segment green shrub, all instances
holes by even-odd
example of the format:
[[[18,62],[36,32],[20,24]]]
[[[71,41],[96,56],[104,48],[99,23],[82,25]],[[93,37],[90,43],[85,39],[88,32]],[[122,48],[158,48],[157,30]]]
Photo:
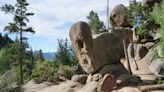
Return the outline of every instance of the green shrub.
[[[0,78],[0,92],[20,92],[18,84],[17,80],[18,82],[17,77],[15,73],[12,73],[14,72],[9,70],[5,72]]]
[[[157,84],[163,84],[164,82],[164,77],[160,77],[156,79]]]
[[[143,25],[137,28],[136,27],[137,33],[137,35],[141,36],[141,38],[147,38],[149,35],[149,33],[147,29],[147,25],[143,24]]]
[[[40,62],[42,61],[37,61],[36,65],[32,72],[32,77],[36,83],[40,83],[44,81],[53,81],[54,73],[54,69],[52,63],[48,61],[44,61]]]
[[[59,71],[58,72],[59,76],[62,76],[68,79],[72,79],[71,78],[75,73],[75,69],[72,67],[67,65],[63,65],[61,64],[59,68]]]

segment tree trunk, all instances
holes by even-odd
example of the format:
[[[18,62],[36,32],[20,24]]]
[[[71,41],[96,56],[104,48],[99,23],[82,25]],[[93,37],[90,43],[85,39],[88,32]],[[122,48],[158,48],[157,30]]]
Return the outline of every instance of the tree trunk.
[[[22,22],[20,25],[20,41],[21,45],[20,56],[20,83],[23,84],[23,36],[22,35],[23,31],[22,26]],[[21,13],[21,18],[23,15],[21,11]],[[21,6],[21,10],[22,12],[22,8]]]
[[[23,42],[22,39],[23,41],[22,37],[23,39],[22,35],[22,31],[21,29],[20,36],[20,45],[21,43],[20,52],[20,83],[23,84]]]

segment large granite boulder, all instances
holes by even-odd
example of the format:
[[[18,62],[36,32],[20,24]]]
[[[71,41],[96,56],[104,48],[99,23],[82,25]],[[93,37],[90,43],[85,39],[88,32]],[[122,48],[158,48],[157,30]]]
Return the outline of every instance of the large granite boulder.
[[[149,48],[152,48],[153,43],[148,42],[144,44],[135,44],[137,43],[133,44],[134,43],[129,44],[128,49],[128,53],[131,69],[133,74],[138,75],[142,79],[144,83],[149,84],[153,84],[155,79],[156,79],[156,75],[154,75],[150,69],[150,65],[153,59],[153,55],[152,57],[153,53],[152,50]],[[156,69],[152,68],[154,72],[155,70],[156,72]],[[137,50],[138,48],[138,52]],[[147,81],[148,80],[150,81]]]
[[[128,55],[130,63],[131,69],[134,74],[137,72],[138,73],[142,73],[140,72],[147,71],[143,73],[143,74],[147,73],[146,74],[148,73],[149,75],[150,72],[148,68],[148,64],[151,62],[152,58],[151,54],[145,46],[144,48],[144,44],[131,43],[128,45],[127,52],[128,50]],[[140,62],[141,59],[143,62]],[[139,71],[138,69],[139,67]],[[141,70],[143,71],[140,71]]]
[[[131,26],[128,21],[125,14],[126,14],[127,8],[122,4],[118,4],[120,5],[115,6],[112,11],[110,15],[110,20],[109,18],[111,26],[114,27],[131,27]]]
[[[97,68],[96,70],[103,67],[104,66],[109,64],[118,63],[122,57],[124,57],[123,43],[122,41],[123,37],[122,36],[119,32],[120,31],[114,31],[110,33],[103,33],[95,35],[93,35],[93,46],[94,60],[95,64],[94,62],[94,67],[98,67]]]
[[[120,62],[120,60],[123,56],[124,58],[123,41],[122,42],[123,37],[121,31],[113,31],[110,33],[103,33],[95,35],[92,37],[90,28],[89,27],[87,23],[83,22],[76,22],[72,27],[70,31],[70,36],[74,50],[75,50],[75,52],[80,64],[84,70],[85,72],[89,73],[93,73],[95,72],[104,66],[110,64],[108,65],[115,63]]]
[[[95,71],[95,67],[93,66],[95,62],[93,56],[94,58],[93,46],[93,42],[91,32],[91,30],[87,23],[83,22],[77,22],[79,23],[75,23],[71,28],[70,33],[70,38],[72,42],[72,45],[75,51],[76,56],[78,59],[80,64],[85,72],[90,73]]]

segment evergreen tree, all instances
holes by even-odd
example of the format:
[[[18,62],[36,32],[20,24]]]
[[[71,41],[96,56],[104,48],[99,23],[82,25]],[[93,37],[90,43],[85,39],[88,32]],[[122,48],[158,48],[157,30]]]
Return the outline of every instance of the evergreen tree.
[[[90,26],[93,33],[99,33],[101,29],[102,30],[104,31],[105,29],[104,23],[101,21],[100,20],[97,13],[93,11],[92,10],[89,14],[89,16],[87,16],[88,22],[89,22],[89,26]]]
[[[161,4],[156,4],[154,8],[151,16],[152,16],[157,24],[160,24],[160,29],[159,27],[158,31],[160,34],[160,40],[159,44],[156,45],[159,46],[161,49],[161,57],[164,57],[164,1],[162,1]]]
[[[29,21],[28,17],[35,14],[28,12],[27,11],[27,6],[29,5],[26,0],[17,0],[17,1],[15,5],[16,6],[9,5],[11,4],[6,4],[1,7],[1,10],[5,12],[6,13],[10,13],[14,15],[13,22],[9,23],[9,25],[4,28],[4,31],[8,31],[10,33],[19,33],[20,35],[20,45],[21,43],[20,52],[20,81],[22,85],[23,83],[23,42],[24,38],[22,34],[24,33],[22,32],[30,32],[34,33],[34,31],[32,27],[28,27],[27,25],[27,21],[28,23]]]
[[[146,6],[142,6],[141,2],[137,2],[136,0],[131,0],[127,12],[125,12],[126,14],[126,16],[131,25],[134,25],[135,30],[137,35],[139,35],[139,40],[151,38],[150,33],[149,35],[150,31],[153,32],[154,32],[154,28],[155,29],[159,26],[155,24],[154,20],[151,19],[150,14],[151,7]]]
[[[30,46],[30,51],[28,51],[28,56],[30,61],[34,62],[34,56],[32,48]]]
[[[18,39],[17,39],[12,43],[11,43],[5,47],[3,47],[0,51],[1,55],[0,56],[0,62],[4,62],[2,63],[6,65],[2,65],[6,70],[10,69],[14,66],[18,66],[19,64],[19,59],[20,55],[17,53],[21,53],[20,52],[19,48],[21,47],[20,43]],[[30,60],[29,57],[31,56],[27,55],[30,53],[24,48],[28,48],[28,44],[27,43],[23,43],[23,50],[24,54],[23,52],[24,60]]]
[[[68,45],[68,40],[67,39],[65,40],[58,40],[58,46],[57,51],[55,55],[55,63],[58,62],[65,65],[70,65],[71,63],[71,59],[70,55],[71,55],[69,46]]]
[[[11,43],[13,43],[13,39],[12,41],[8,36],[8,34],[4,34],[4,36],[1,36],[0,39],[0,49],[7,46]]]
[[[143,21],[144,21],[143,18],[144,14],[143,13],[143,5],[142,7],[141,2],[137,2],[136,0],[131,0],[130,3],[130,4],[128,8],[127,12],[125,12],[127,16],[127,19],[130,21],[131,25],[138,26],[140,26]]]
[[[25,60],[25,64],[27,65],[25,65],[27,69],[25,70],[28,70],[27,73],[29,75],[33,74],[32,73],[32,69],[33,69],[35,64],[34,61],[34,57],[32,48],[29,49],[31,50],[26,51],[26,53],[25,57],[26,55]]]
[[[0,69],[1,73],[4,73],[6,69],[7,70],[11,69],[12,66],[18,66],[19,65],[18,61],[19,63],[19,54],[18,53],[20,52],[18,48],[20,48],[20,44],[16,42],[11,44],[10,44],[6,47],[1,49],[0,53],[1,53],[0,57],[0,61],[1,65],[0,63],[1,71]]]
[[[45,59],[43,55],[43,53],[41,49],[35,54],[35,61],[44,61]]]

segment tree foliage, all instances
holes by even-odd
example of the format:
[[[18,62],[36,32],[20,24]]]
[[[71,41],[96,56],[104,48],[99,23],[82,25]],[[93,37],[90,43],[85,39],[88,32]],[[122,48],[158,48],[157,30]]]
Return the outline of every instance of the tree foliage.
[[[131,0],[130,3],[130,4],[126,13],[126,16],[131,25],[134,25],[135,30],[137,34],[138,36],[139,34],[139,38],[140,40],[142,39],[146,39],[150,37],[150,33],[149,35],[150,32],[155,32],[155,30],[160,26],[156,24],[154,20],[154,19],[151,18],[150,15],[152,9],[153,8],[147,5],[144,6],[140,3],[142,2],[138,2],[135,0]]]
[[[28,23],[29,21],[28,17],[34,15],[34,13],[28,12],[27,11],[27,6],[29,5],[26,0],[17,0],[17,2],[14,6],[9,4],[6,4],[1,7],[1,10],[5,12],[6,14],[8,13],[12,13],[10,14],[14,15],[13,22],[10,22],[4,29],[4,31],[8,31],[9,33],[18,32],[22,32],[20,31],[25,32],[31,32],[33,33],[34,31],[32,27],[28,27],[27,25],[27,21]]]
[[[13,39],[12,41],[8,36],[8,34],[1,35],[1,32],[0,35],[0,49],[10,44],[11,43],[13,43]]]
[[[64,65],[70,65],[72,63],[71,60],[71,55],[70,48],[68,44],[68,40],[67,39],[65,40],[59,40],[58,38],[58,46],[57,51],[55,55],[55,61],[59,62]]]
[[[1,53],[0,58],[0,62],[1,64],[0,65],[1,69],[0,67],[1,71],[0,72],[3,73],[4,71],[9,69],[13,66],[19,65],[19,54],[18,53],[20,52],[19,47],[20,49],[20,44],[18,43],[13,43],[11,44],[6,47],[2,49],[1,49],[0,53]]]
[[[14,67],[17,66],[19,66],[19,62],[20,54],[19,56],[20,50],[19,51],[20,45],[20,44],[17,40],[13,43],[12,43],[5,47],[0,50],[0,74],[3,74],[5,71],[10,70]],[[23,77],[27,77],[23,79],[27,79],[27,78],[31,73],[33,66],[33,62],[32,60],[33,56],[32,54],[31,56],[32,52],[25,49],[26,48],[28,48],[28,44],[27,43],[23,43],[23,46],[24,50],[23,48],[24,56],[23,54],[24,58],[24,63],[23,67],[24,67],[23,71],[25,72],[25,76]]]
[[[13,22],[10,22],[4,29],[4,31],[8,31],[10,33],[19,33],[20,35],[20,50],[19,48],[20,52],[20,75],[21,79],[20,77],[21,84],[23,84],[23,60],[24,60],[23,55],[24,51],[23,53],[23,40],[25,40],[28,38],[24,37],[23,36],[23,32],[29,32],[34,33],[34,31],[32,27],[27,26],[27,22],[29,22],[29,21],[28,17],[33,15],[35,14],[27,11],[27,6],[29,5],[26,0],[17,0],[16,4],[13,6],[9,4],[6,4],[1,7],[1,10],[5,12],[6,14],[9,13],[13,15],[14,15],[13,20]]]
[[[129,8],[128,6],[129,10],[128,8],[128,13],[125,14],[127,14],[127,18],[130,22],[131,25],[134,25],[134,29],[135,27],[137,32],[136,33],[143,38],[145,38],[149,35],[148,34],[149,29],[148,31],[146,21],[148,20],[145,14],[144,13],[144,8],[141,4],[141,2],[137,2],[136,0],[131,0],[130,3]]]
[[[104,31],[105,29],[104,23],[101,21],[100,20],[98,14],[92,10],[89,14],[89,16],[87,16],[88,22],[91,29],[93,33],[99,33],[101,29],[102,30]]]
[[[62,65],[62,63],[59,67],[58,74],[60,76],[62,76],[68,79],[71,79],[74,74],[75,74],[75,70],[74,67],[67,65]]]
[[[55,54],[54,61],[52,62],[44,60],[39,60],[34,63],[36,63],[34,69],[33,67],[32,77],[36,83],[40,83],[44,81],[52,81],[52,82],[59,79],[59,77],[62,77],[60,76],[70,79],[73,75],[74,74],[78,72],[79,73],[80,71],[78,70],[76,71],[77,60],[73,51],[67,39],[64,40],[60,39],[62,40],[58,40],[58,45],[57,52]]]
[[[45,59],[43,55],[43,53],[41,49],[38,51],[37,50],[34,56],[35,61],[44,61]]]
[[[79,73],[84,73],[81,68],[78,64],[78,61],[72,48],[68,42],[68,40],[66,39],[64,40],[60,39],[62,40],[58,40],[58,47],[56,55],[54,61],[54,67],[56,71],[60,71],[59,73],[65,77],[69,79],[70,79],[70,75],[71,76],[76,73],[76,74]]]
[[[12,70],[10,70],[6,71],[1,77],[0,75],[0,92],[20,92],[19,88],[16,81],[17,81],[17,78],[15,74],[15,70],[14,72],[14,74]]]
[[[32,72],[32,77],[36,83],[40,83],[44,81],[53,81],[54,74],[55,72],[53,67],[52,62],[46,61],[40,61],[36,62],[36,63],[35,67]]]
[[[153,9],[153,12],[151,14],[157,24],[158,23],[160,26],[159,31],[158,31],[160,34],[160,41],[158,45],[161,49],[162,54],[161,52],[162,56],[163,58],[164,56],[164,1],[162,1],[161,4],[156,4]]]
[[[16,89],[13,88],[17,87],[15,88],[20,87],[20,73],[19,69],[20,70],[18,66],[19,66],[19,60],[20,54],[19,56],[20,49],[19,51],[20,45],[20,43],[16,41],[15,42],[8,45],[9,46],[3,47],[0,51],[0,78],[2,75],[3,78],[1,83],[0,81],[0,88],[1,86],[0,90],[4,90],[1,92],[18,92],[19,89],[19,92],[20,92],[20,88]],[[24,80],[27,81],[31,78],[30,76],[32,73],[32,69],[34,66],[33,61],[31,61],[30,51],[28,51],[25,49],[23,49],[24,53],[24,61],[23,68],[24,76]],[[13,77],[8,76],[8,80],[7,77],[3,77],[3,75],[7,73],[9,71],[11,71],[13,76],[15,77]],[[25,46],[26,45],[27,48],[27,44],[22,44],[24,48]],[[18,91],[13,91],[13,90],[17,90]],[[6,87],[3,87],[4,85]],[[10,81],[11,80],[13,81]]]

